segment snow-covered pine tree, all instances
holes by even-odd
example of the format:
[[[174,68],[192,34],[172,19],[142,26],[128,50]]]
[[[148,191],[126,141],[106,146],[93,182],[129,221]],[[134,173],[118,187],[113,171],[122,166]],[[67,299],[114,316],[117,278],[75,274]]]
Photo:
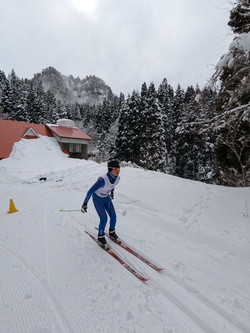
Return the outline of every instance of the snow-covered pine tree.
[[[125,161],[134,163],[139,164],[140,160],[141,140],[141,127],[140,104],[140,96],[138,92],[134,90],[123,105],[120,112],[119,124],[116,141],[116,150],[117,158]]]
[[[40,80],[37,86],[36,86],[34,90],[35,98],[32,111],[32,118],[34,119],[33,122],[35,123],[42,124],[46,123],[46,114],[47,108],[46,110],[45,93],[41,82]]]
[[[148,89],[146,88],[146,84],[143,84],[141,94],[141,107],[140,111],[141,125],[140,131],[141,145],[141,158],[140,165],[147,169],[151,170],[158,171],[166,172],[167,160],[166,141],[165,122],[165,114],[158,99],[157,92],[153,82],[151,82]]]
[[[7,118],[11,120],[27,121],[26,119],[27,115],[25,111],[25,106],[26,102],[25,99],[25,95],[23,91],[24,85],[23,86],[23,81],[19,79],[14,70],[12,70],[11,73],[8,78],[8,83],[5,81],[2,93],[1,106],[2,104],[3,113],[7,114]]]
[[[231,10],[230,14],[230,18],[228,24],[230,26],[234,33],[240,33],[238,34],[244,33],[248,33],[250,30],[250,1],[248,0],[238,0],[236,6]]]
[[[0,77],[1,82],[0,83],[0,89],[1,95],[0,104],[1,112],[4,116],[4,118],[8,119],[11,109],[12,105],[10,95],[11,97],[11,92],[10,83],[8,79],[6,77],[4,73],[5,72],[1,72],[3,73]]]
[[[169,120],[171,128],[171,147],[168,153],[169,161],[169,165],[170,173],[174,175],[182,175],[182,171],[181,171],[183,167],[180,163],[180,158],[181,152],[179,150],[183,148],[182,135],[179,131],[179,124],[184,113],[184,108],[185,104],[184,102],[185,98],[185,94],[183,89],[181,88],[180,84],[178,84],[175,92],[172,110]]]
[[[250,182],[250,124],[249,117],[250,93],[250,32],[249,28],[250,18],[249,14],[250,8],[250,1],[242,1],[238,0],[235,8],[231,11],[230,24],[234,32],[240,33],[234,39],[230,46],[228,53],[225,54],[217,65],[213,79],[217,86],[219,81],[219,89],[216,110],[219,115],[214,119],[213,130],[216,137],[215,150],[221,171],[220,178],[221,183],[236,186],[247,186]]]
[[[129,113],[130,110],[127,102],[124,102],[120,109],[119,122],[117,136],[115,141],[116,157],[121,160],[128,161],[130,161],[131,157],[130,151],[128,151],[129,143],[128,131]],[[128,96],[129,100],[130,96]]]
[[[158,99],[165,116],[164,119],[165,128],[166,142],[166,147],[168,152],[169,152],[171,148],[171,144],[173,136],[173,127],[171,121],[171,117],[173,110],[174,92],[173,88],[169,85],[166,78],[165,77],[160,85],[159,84],[158,91]]]
[[[38,115],[34,112],[34,108],[36,101],[36,97],[34,89],[32,84],[30,83],[27,93],[26,109],[29,116],[30,122],[36,122],[37,116]]]
[[[196,91],[197,94],[196,99],[198,103],[198,107],[196,123],[196,130],[201,139],[201,145],[200,149],[202,152],[202,162],[199,168],[196,180],[212,183],[216,182],[216,178],[218,175],[218,168],[214,152],[214,146],[215,138],[211,130],[210,125],[210,119],[215,116],[216,92],[209,87],[205,87],[202,91]]]
[[[3,94],[3,89],[4,91],[5,86],[9,84],[9,82],[4,72],[0,70],[0,109],[1,107],[1,102]]]
[[[55,97],[53,93],[49,90],[45,93],[44,98],[44,123],[46,123],[55,124],[56,122],[59,118],[57,102]]]
[[[56,104],[57,104],[56,106],[56,110],[55,114],[59,117],[56,119],[67,119],[68,117],[66,107],[59,99]]]
[[[140,103],[140,96],[138,92],[134,90],[132,93],[131,97],[127,100],[129,110],[128,119],[128,126],[127,130],[128,142],[127,150],[130,156],[128,161],[130,161],[133,163],[139,164],[140,160],[141,138],[141,130],[140,132],[141,124]]]
[[[184,94],[184,104],[179,117],[180,120],[176,129],[176,139],[175,143],[177,155],[176,158],[176,174],[181,177],[191,179],[195,179],[197,173],[201,158],[200,143],[200,137],[199,137],[195,127],[193,125],[197,115],[197,109],[196,94],[195,90],[193,86],[189,86]]]
[[[243,105],[225,112],[216,118],[213,124],[214,133],[217,133],[216,144],[216,157],[222,167],[221,170],[220,177],[223,184],[234,186],[248,186],[250,183],[250,103],[247,105]]]
[[[149,115],[148,106],[148,91],[147,84],[144,82],[141,87],[139,111],[141,120],[140,121],[139,140],[140,148],[140,152],[138,157],[139,161],[139,165],[145,167],[146,169],[146,165],[145,156],[147,153],[149,137],[150,133],[149,132],[149,127],[148,123],[149,123],[148,119]]]
[[[94,119],[95,128],[98,134],[97,145],[97,161],[103,160],[107,160],[109,157],[109,153],[112,145],[113,147],[115,139],[110,136],[110,130],[112,126],[116,120],[118,115],[118,111],[116,106],[114,102],[105,99],[102,104],[98,106],[97,112],[95,115],[95,121]]]

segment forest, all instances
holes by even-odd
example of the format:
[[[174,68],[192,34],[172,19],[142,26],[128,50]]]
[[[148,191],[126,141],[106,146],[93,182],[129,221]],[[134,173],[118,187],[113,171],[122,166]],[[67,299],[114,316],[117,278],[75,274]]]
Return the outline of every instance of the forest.
[[[222,56],[216,67],[213,75],[205,88],[190,85],[185,91],[179,84],[175,90],[168,82],[167,78],[163,78],[162,82],[157,88],[152,81],[148,86],[144,81],[140,91],[132,91],[126,98],[122,92],[119,97],[109,93],[103,101],[95,104],[91,103],[67,103],[57,98],[54,92],[49,89],[45,91],[42,81],[37,80],[19,79],[14,70],[7,76],[0,70],[0,118],[35,123],[56,123],[57,119],[66,118],[74,120],[78,127],[91,136],[93,140],[90,149],[90,158],[98,162],[106,161],[112,157],[145,169],[167,173],[188,179],[228,186],[250,186],[250,0],[238,0],[231,11],[228,25],[235,36],[228,52]]]

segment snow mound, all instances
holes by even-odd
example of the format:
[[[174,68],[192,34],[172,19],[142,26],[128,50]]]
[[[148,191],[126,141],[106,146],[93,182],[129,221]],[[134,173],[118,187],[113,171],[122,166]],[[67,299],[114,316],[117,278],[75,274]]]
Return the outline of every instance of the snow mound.
[[[112,247],[121,257],[144,275],[150,278],[149,283],[143,283],[101,249],[85,234],[83,230],[95,231],[99,218],[90,199],[87,214],[82,214],[79,209],[90,186],[107,171],[106,163],[98,164],[94,162],[67,158],[61,151],[54,139],[43,137],[33,140],[22,140],[16,144],[10,157],[0,162],[0,191],[1,195],[0,214],[0,333],[87,333],[91,332],[162,333],[250,333],[249,319],[250,307],[250,272],[249,249],[250,222],[249,209],[250,188],[231,188],[200,183],[133,167],[129,164],[121,168],[121,180],[115,191],[115,204],[117,215],[117,230],[121,238],[139,252],[155,261],[166,270],[160,274],[113,242]],[[14,214],[7,214],[11,198],[19,211]],[[40,173],[49,179],[41,183],[36,176]]]
[[[87,162],[84,160],[75,160],[68,158],[68,156],[62,152],[55,138],[51,138],[43,136],[37,139],[23,139],[15,143],[9,158],[0,161],[0,167],[5,168],[13,176],[19,178],[26,178],[41,177],[48,173],[66,170],[72,167],[76,167],[77,165],[82,166]],[[4,174],[4,168],[3,171],[1,174]]]

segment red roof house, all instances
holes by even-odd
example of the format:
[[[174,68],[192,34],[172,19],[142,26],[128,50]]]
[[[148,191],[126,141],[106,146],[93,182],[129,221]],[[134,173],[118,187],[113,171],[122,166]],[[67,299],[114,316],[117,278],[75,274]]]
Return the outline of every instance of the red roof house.
[[[62,150],[69,155],[69,157],[84,159],[87,159],[87,145],[91,139],[91,138],[79,129],[73,126],[74,122],[70,120],[60,120],[57,125],[50,125],[27,123],[23,122],[6,120],[0,119],[0,159],[7,158],[10,154],[12,150],[14,143],[19,141],[23,138],[28,139],[36,139],[42,136],[55,137]]]

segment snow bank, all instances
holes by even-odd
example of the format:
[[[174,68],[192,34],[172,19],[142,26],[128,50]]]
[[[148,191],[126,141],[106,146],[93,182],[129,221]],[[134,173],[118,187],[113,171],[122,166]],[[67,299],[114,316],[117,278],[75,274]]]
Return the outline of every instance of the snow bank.
[[[117,215],[117,232],[123,240],[164,267],[165,271],[161,275],[113,243],[111,247],[151,280],[144,284],[101,249],[83,231],[87,229],[94,232],[98,222],[98,217],[90,199],[87,214],[82,214],[79,210],[86,193],[96,179],[107,171],[106,163],[98,164],[91,161],[69,159],[60,150],[54,139],[42,138],[35,140],[23,140],[16,144],[10,157],[0,162],[0,267],[0,333],[94,333],[98,332],[145,333],[246,333],[250,331],[250,259],[250,188],[233,188],[214,186],[127,166],[121,168],[121,180],[115,191],[115,203]],[[10,197],[14,202],[19,212],[7,214]],[[43,174],[52,181],[40,182],[36,179]],[[74,212],[60,212],[61,208],[78,210]]]
[[[14,146],[9,158],[2,160],[0,164],[2,168],[5,168],[13,177],[17,177],[21,179],[34,178],[38,178],[42,177],[48,173],[55,172],[60,172],[76,166],[82,166],[86,164],[86,160],[75,160],[68,158],[68,156],[62,152],[55,138],[45,137],[42,136],[37,139],[23,139],[13,145]]]

